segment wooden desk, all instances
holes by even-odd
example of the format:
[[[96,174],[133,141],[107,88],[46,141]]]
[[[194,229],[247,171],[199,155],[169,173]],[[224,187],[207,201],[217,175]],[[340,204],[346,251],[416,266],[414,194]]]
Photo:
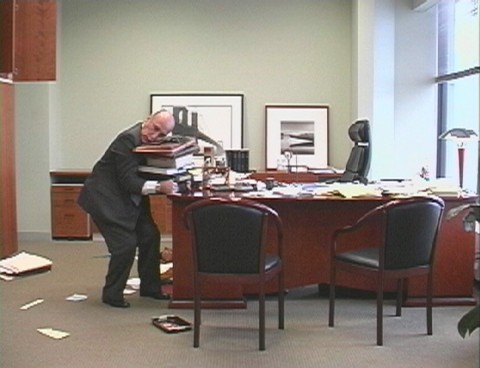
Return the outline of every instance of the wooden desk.
[[[288,289],[310,285],[328,284],[329,276],[329,243],[334,229],[351,223],[369,210],[388,200],[383,198],[365,199],[319,199],[263,198],[258,200],[277,210],[284,222],[285,258],[285,284]],[[453,220],[443,221],[438,240],[434,278],[434,296],[436,305],[456,304],[472,304],[474,249],[474,234],[463,231],[462,218],[459,216]],[[190,203],[203,197],[202,192],[194,195],[173,195],[169,196],[172,201],[172,232],[174,265],[173,274],[173,293],[169,308],[191,308],[193,291],[192,286],[192,262],[190,246],[190,237],[183,224],[183,210]],[[257,292],[254,288],[235,285],[216,284],[212,282],[204,286],[203,294],[206,299],[205,308],[244,308],[247,304],[242,296]],[[374,282],[370,279],[347,273],[338,273],[337,278],[337,286],[370,291],[375,291]],[[407,282],[405,305],[415,305],[424,298],[426,281],[422,276]],[[462,203],[474,202],[475,199],[444,198],[446,203],[446,211]],[[360,239],[355,239],[354,244],[367,237],[371,239],[379,236],[378,229],[373,227],[366,230]],[[395,291],[394,283],[386,284],[386,291]],[[268,287],[268,292],[275,292],[275,286],[273,282]]]
[[[341,174],[333,172],[318,173],[306,172],[295,172],[291,173],[273,170],[268,170],[270,171],[251,173],[250,178],[260,181],[264,181],[270,177],[279,182],[290,183],[306,183],[315,182],[338,179],[341,175]]]

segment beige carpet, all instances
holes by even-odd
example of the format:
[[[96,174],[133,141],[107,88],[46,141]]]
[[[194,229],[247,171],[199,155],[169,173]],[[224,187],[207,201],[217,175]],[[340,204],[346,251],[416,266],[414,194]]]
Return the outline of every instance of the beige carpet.
[[[150,317],[162,314],[173,313],[193,322],[192,310],[168,310],[166,302],[142,298],[135,294],[127,297],[133,307],[125,310],[114,309],[101,303],[100,292],[108,259],[102,242],[46,242],[21,244],[21,249],[48,257],[54,262],[51,272],[16,279],[8,282],[0,281],[0,368],[113,367],[117,368],[142,367],[347,367],[430,367],[479,368],[479,337],[478,332],[464,340],[456,332],[456,323],[469,307],[434,307],[434,336],[426,336],[425,313],[424,308],[406,308],[401,318],[392,317],[395,305],[391,299],[386,302],[384,332],[384,347],[375,346],[375,303],[374,299],[342,298],[337,301],[336,328],[327,328],[328,301],[325,296],[319,296],[316,286],[290,290],[286,300],[286,330],[276,330],[276,304],[274,299],[267,302],[267,318],[266,351],[258,352],[257,315],[257,302],[251,299],[246,310],[204,310],[203,315],[200,348],[194,350],[192,332],[169,335],[150,325]],[[69,337],[59,340],[52,339],[36,331],[44,326],[71,333]],[[79,302],[65,301],[66,297],[75,293],[86,294],[89,299]],[[43,303],[24,311],[19,307],[38,298],[44,299]]]

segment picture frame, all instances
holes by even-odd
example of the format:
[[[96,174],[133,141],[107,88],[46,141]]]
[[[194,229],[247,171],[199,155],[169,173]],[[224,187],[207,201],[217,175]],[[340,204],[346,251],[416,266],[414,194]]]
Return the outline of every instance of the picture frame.
[[[281,165],[283,166],[288,165],[298,170],[301,167],[311,169],[326,168],[329,164],[329,150],[328,146],[329,124],[329,106],[325,105],[271,105],[265,105],[266,139],[266,170],[276,169]]]
[[[150,102],[151,114],[161,109],[165,109],[171,112],[174,116],[176,121],[176,125],[173,133],[182,135],[193,136],[197,139],[201,155],[207,147],[216,147],[217,151],[224,149],[239,149],[243,147],[243,104],[244,98],[243,94],[237,93],[156,93],[150,95]]]

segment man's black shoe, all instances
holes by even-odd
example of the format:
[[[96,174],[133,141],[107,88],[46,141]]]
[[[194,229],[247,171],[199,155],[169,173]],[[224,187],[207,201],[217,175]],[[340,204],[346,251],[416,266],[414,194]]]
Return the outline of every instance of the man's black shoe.
[[[169,300],[170,298],[170,296],[165,294],[163,294],[160,292],[140,292],[140,296],[143,297],[149,297],[158,300]]]
[[[104,299],[103,302],[104,303],[116,308],[128,308],[130,307],[130,303],[124,300],[112,300]]]

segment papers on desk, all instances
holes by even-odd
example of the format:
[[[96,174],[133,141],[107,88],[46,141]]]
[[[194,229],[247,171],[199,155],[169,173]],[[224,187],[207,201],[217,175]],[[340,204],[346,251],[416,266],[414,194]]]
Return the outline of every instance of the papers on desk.
[[[351,199],[349,198],[370,197],[382,197],[382,190],[376,186],[372,185],[368,185],[349,183],[334,183],[331,188],[330,191],[331,194],[336,194],[344,198]]]
[[[280,186],[276,187],[271,190],[266,190],[248,193],[243,196],[249,197],[262,198],[316,198],[337,196],[343,198],[370,197],[378,197],[382,195],[382,190],[376,186],[372,185],[368,185],[348,183],[335,183],[331,184],[321,183],[310,183],[306,184],[293,184]]]
[[[388,196],[394,198],[400,198],[429,195],[444,195],[459,196],[461,192],[460,188],[444,180],[439,179],[431,181],[417,181],[411,180],[395,181],[391,180],[378,182],[365,185],[358,183],[343,183],[337,182],[329,184],[325,183],[316,183],[294,184],[282,185],[275,187],[271,190],[260,190],[244,194],[245,197],[260,198],[313,198],[336,197],[348,199],[357,198],[378,198],[384,196]]]
[[[427,189],[432,193],[436,195],[453,196],[459,196],[463,190],[459,186],[455,185],[451,180],[444,178],[437,178],[439,179],[432,180],[427,182]]]

